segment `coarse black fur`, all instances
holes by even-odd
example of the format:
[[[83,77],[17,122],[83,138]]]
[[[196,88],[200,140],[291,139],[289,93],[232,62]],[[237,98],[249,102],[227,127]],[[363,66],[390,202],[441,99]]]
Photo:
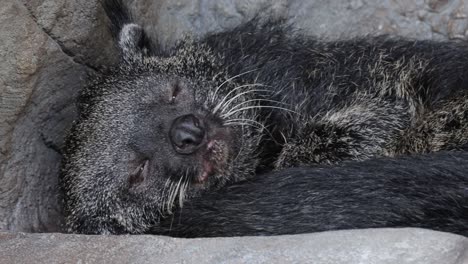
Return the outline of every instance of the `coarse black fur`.
[[[361,161],[380,156],[394,157],[414,153],[424,153],[457,148],[468,141],[468,45],[463,42],[444,42],[413,40],[381,36],[332,41],[324,41],[302,35],[280,21],[263,21],[255,19],[229,31],[209,35],[201,39],[185,38],[171,50],[157,52],[140,26],[131,23],[121,1],[113,0],[105,3],[121,54],[121,63],[93,81],[83,90],[79,104],[80,115],[70,134],[64,159],[62,184],[65,192],[65,207],[69,231],[84,233],[146,233],[186,200],[260,174],[283,169],[302,165],[335,164],[347,160]],[[418,175],[423,177],[430,172],[421,171]]]
[[[156,233],[184,237],[203,237],[293,234],[345,229],[393,227],[411,227],[428,228],[468,236],[468,152],[459,152],[453,151],[397,158],[387,158],[373,159],[360,162],[352,161],[346,162],[341,166],[329,166],[290,168],[277,172],[260,175],[251,180],[232,185],[188,201],[186,205],[152,231]]]
[[[264,174],[246,182],[239,183],[188,201],[180,211],[175,213],[173,218],[168,218],[154,232],[175,236],[192,237],[294,234],[330,230],[381,227],[419,227],[451,232],[468,236],[468,152],[440,152],[418,156],[373,159],[361,162],[346,162],[341,166],[330,166],[291,168],[279,172]]]

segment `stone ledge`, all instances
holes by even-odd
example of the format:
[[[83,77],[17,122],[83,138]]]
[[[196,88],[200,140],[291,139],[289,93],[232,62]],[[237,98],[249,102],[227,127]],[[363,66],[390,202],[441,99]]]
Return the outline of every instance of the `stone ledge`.
[[[36,234],[16,233],[0,233],[0,249],[1,263],[201,263],[313,263],[317,264],[356,263],[386,263],[457,264],[468,263],[468,239],[457,235],[421,229],[402,228],[404,229],[382,229],[348,230],[310,234],[266,237],[206,238],[196,239],[182,239],[158,236],[143,235],[139,236],[98,236],[72,235],[53,233]]]

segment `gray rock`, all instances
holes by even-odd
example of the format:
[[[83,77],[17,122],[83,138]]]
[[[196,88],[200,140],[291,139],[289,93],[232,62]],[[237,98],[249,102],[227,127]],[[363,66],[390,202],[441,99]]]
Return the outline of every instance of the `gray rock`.
[[[468,263],[468,239],[460,236],[419,229],[370,229],[366,230],[340,231],[290,236],[262,237],[213,238],[207,239],[178,239],[154,236],[96,236],[53,234],[18,234],[0,233],[0,254],[3,263],[150,263],[284,263],[347,264],[351,263],[428,264],[459,264]]]
[[[57,204],[57,177],[60,155],[47,145],[62,141],[64,132],[74,115],[72,105],[74,96],[83,84],[85,68],[75,62],[61,50],[60,46],[49,37],[34,21],[24,6],[16,1],[4,0],[0,6],[0,55],[1,59],[0,68],[0,148],[0,228],[4,229],[29,231],[42,230],[56,230],[60,215]]]
[[[61,157],[59,150],[63,143],[65,134],[76,114],[74,102],[79,91],[86,81],[88,72],[93,72],[94,65],[108,65],[115,61],[115,51],[112,47],[110,37],[104,24],[105,18],[95,1],[46,1],[25,1],[26,5],[16,0],[4,0],[0,6],[0,58],[0,145],[0,229],[23,231],[58,231],[61,226],[62,216],[59,204],[57,182]]]
[[[78,62],[94,68],[99,68],[103,65],[108,65],[116,62],[117,54],[115,49],[113,49],[113,42],[107,27],[108,21],[103,10],[97,0],[22,0],[29,11],[31,16],[42,30],[59,45],[64,52]]]
[[[146,30],[152,33],[152,38],[163,44],[172,44],[184,34],[202,35],[208,32],[221,31],[239,24],[251,18],[256,14],[286,18],[296,26],[308,33],[327,39],[331,39],[369,34],[395,34],[415,38],[426,39],[467,38],[468,21],[466,15],[468,1],[458,0],[396,0],[367,1],[361,0],[317,0],[313,1],[301,0],[269,0],[253,1],[247,0],[191,1],[187,0],[169,1],[143,1],[129,0],[135,13],[139,14],[139,23],[146,25]]]

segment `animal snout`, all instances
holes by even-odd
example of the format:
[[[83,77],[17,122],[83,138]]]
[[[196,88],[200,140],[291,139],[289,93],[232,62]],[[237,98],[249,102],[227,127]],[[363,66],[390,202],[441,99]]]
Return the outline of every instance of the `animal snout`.
[[[173,146],[176,151],[181,154],[191,154],[195,152],[202,144],[205,134],[205,129],[202,120],[191,114],[181,116],[175,119],[172,124],[169,135]]]

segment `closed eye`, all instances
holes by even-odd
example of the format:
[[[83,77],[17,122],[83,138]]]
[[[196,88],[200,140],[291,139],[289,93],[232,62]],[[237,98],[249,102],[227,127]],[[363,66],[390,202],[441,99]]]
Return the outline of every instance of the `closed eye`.
[[[177,80],[172,86],[172,91],[170,101],[171,104],[175,103],[176,98],[179,93],[180,93],[181,89],[180,83]]]

